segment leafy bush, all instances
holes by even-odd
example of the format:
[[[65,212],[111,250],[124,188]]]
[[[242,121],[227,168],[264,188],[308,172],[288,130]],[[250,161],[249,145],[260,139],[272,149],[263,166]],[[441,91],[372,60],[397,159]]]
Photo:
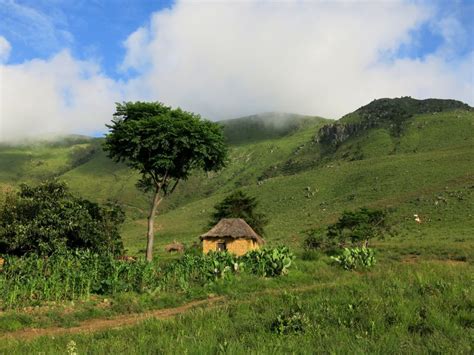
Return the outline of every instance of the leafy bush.
[[[266,217],[263,213],[259,213],[255,211],[258,205],[256,198],[248,196],[242,191],[238,190],[228,196],[222,201],[214,206],[215,210],[208,225],[211,227],[218,223],[223,218],[243,218],[259,235],[264,235],[264,228],[268,221]]]
[[[353,270],[359,268],[369,268],[375,265],[376,262],[374,250],[366,247],[361,247],[357,248],[344,248],[342,254],[338,256],[331,257],[331,259],[338,263],[342,267],[347,270]]]
[[[251,251],[240,258],[244,268],[251,273],[266,277],[272,277],[286,274],[294,259],[294,255],[290,252],[289,248],[283,246],[272,249],[260,249]]]
[[[271,330],[275,333],[281,335],[292,333],[297,333],[304,332],[309,325],[309,321],[305,314],[300,312],[295,312],[290,314],[284,313],[278,315],[277,319],[272,323]]]
[[[124,221],[124,212],[117,204],[111,203],[101,206],[90,201],[73,196],[69,191],[66,184],[55,180],[51,180],[34,187],[22,184],[18,193],[8,195],[4,202],[0,207],[0,254],[18,255],[19,256],[32,253],[43,255],[50,255],[57,250],[76,249],[88,249],[101,253],[121,254],[123,250],[123,246],[119,232],[119,227]]]
[[[345,211],[336,223],[329,225],[324,229],[313,229],[306,231],[306,237],[303,243],[303,247],[305,251],[320,250],[327,252],[334,252],[338,249],[348,244],[368,247],[369,240],[375,238],[381,239],[387,235],[392,235],[393,231],[391,226],[388,222],[387,214],[384,210],[369,209],[364,207],[354,211]]]
[[[366,248],[370,239],[375,238],[382,238],[387,234],[391,234],[392,230],[390,225],[388,224],[386,212],[382,210],[370,209],[364,207],[354,211],[344,211],[343,213],[337,222],[327,227],[327,237],[337,242],[342,245],[349,241],[353,244],[365,244]]]
[[[163,283],[167,289],[174,288],[187,289],[191,283],[195,283],[202,284],[232,275],[239,272],[245,272],[256,275],[266,277],[273,277],[282,275],[287,273],[294,257],[287,247],[280,247],[272,249],[263,249],[250,252],[243,256],[239,257],[227,252],[213,252],[203,255],[199,255],[185,254],[182,258],[171,263],[166,266],[163,273],[166,281]]]

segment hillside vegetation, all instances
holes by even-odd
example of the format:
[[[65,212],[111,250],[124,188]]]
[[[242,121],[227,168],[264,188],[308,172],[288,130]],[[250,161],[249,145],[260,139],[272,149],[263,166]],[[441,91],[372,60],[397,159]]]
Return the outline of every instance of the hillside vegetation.
[[[227,194],[239,188],[259,199],[262,210],[268,215],[267,240],[271,243],[285,243],[299,246],[305,230],[331,223],[345,210],[367,205],[391,209],[391,217],[400,229],[399,235],[415,236],[432,250],[441,250],[440,242],[447,236],[457,238],[459,242],[448,246],[468,253],[473,228],[474,174],[474,111],[468,105],[452,100],[417,100],[409,98],[377,100],[345,116],[339,122],[305,116],[277,115],[275,126],[272,122],[272,114],[223,121],[224,129],[232,145],[228,166],[217,174],[198,174],[183,183],[169,199],[163,203],[157,222],[157,251],[161,252],[164,244],[176,239],[189,244],[197,240],[197,236],[205,230],[213,206]],[[100,148],[101,139],[87,141],[67,141],[60,143],[43,143],[32,146],[0,147],[0,182],[4,189],[25,181],[36,181],[49,176],[57,176],[69,183],[73,191],[87,198],[101,202],[109,198],[119,200],[126,208],[128,219],[124,231],[125,243],[131,253],[137,253],[143,248],[145,231],[144,216],[149,203],[147,197],[135,188],[136,175],[124,166],[111,162]],[[323,138],[325,133],[335,126],[344,126],[358,123],[359,129],[345,131],[343,140],[336,137],[336,143]],[[416,225],[412,217],[414,213],[421,214],[424,224]],[[386,243],[396,248],[396,238]]]

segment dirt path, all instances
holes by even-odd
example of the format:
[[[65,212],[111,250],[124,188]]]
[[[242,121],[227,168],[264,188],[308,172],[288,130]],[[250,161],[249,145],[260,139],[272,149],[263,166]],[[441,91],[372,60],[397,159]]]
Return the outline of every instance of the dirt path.
[[[155,310],[147,312],[132,314],[121,315],[108,319],[92,319],[82,322],[78,326],[67,328],[60,327],[40,328],[28,328],[0,335],[0,341],[8,339],[23,340],[31,340],[38,337],[45,336],[49,337],[80,333],[91,333],[99,331],[120,328],[134,325],[142,321],[149,319],[168,319],[198,307],[216,307],[230,300],[224,296],[218,296],[202,300],[193,301],[178,307]],[[348,282],[330,282],[301,286],[283,290],[275,289],[269,289],[251,293],[253,296],[268,294],[280,294],[286,291],[302,292],[320,288],[329,288],[347,284]],[[242,303],[250,303],[251,300],[236,301]]]
[[[203,306],[214,306],[218,303],[224,301],[226,297],[214,297],[204,300],[194,301],[178,307],[157,310],[136,314],[130,314],[118,316],[110,319],[93,319],[84,321],[78,326],[67,328],[56,327],[50,328],[29,328],[0,335],[0,340],[5,339],[28,340],[43,336],[56,336],[68,334],[72,334],[86,332],[94,332],[102,330],[118,328],[135,324],[141,321],[152,318],[161,319],[167,319],[186,312],[193,308]]]

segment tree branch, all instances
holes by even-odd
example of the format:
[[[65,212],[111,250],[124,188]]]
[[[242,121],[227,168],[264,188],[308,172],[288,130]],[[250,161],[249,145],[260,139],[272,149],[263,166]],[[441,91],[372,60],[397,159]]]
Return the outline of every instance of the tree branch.
[[[171,190],[168,194],[172,194],[177,186],[180,180],[181,179],[176,179],[176,180]]]

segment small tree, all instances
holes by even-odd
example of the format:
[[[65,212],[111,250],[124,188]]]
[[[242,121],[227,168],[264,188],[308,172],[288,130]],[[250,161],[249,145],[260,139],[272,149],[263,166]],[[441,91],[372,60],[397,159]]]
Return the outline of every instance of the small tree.
[[[238,190],[225,197],[224,200],[214,206],[215,210],[208,225],[212,226],[219,222],[223,218],[243,218],[259,235],[264,235],[264,228],[268,222],[265,214],[256,212],[256,209],[258,205],[256,198],[246,195],[242,190]]]
[[[104,206],[73,196],[69,191],[66,184],[54,180],[45,182],[33,187],[23,184],[17,194],[9,194],[0,208],[0,254],[21,255],[32,253],[43,255],[49,255],[55,251],[66,249],[88,249],[101,253],[108,253],[119,254],[123,252],[123,246],[118,228],[124,221],[124,213],[117,204],[110,203]]]
[[[154,237],[154,219],[159,205],[165,197],[174,191],[179,181],[186,180],[193,170],[216,171],[224,166],[227,151],[221,127],[217,124],[204,120],[198,115],[178,109],[173,109],[158,102],[149,103],[143,102],[127,102],[122,104],[117,104],[112,124],[107,126],[111,131],[106,137],[104,149],[108,152],[108,156],[117,162],[123,162],[140,173],[141,177],[137,185],[141,190],[152,193],[148,223],[146,257],[148,261],[152,260]]]
[[[387,234],[391,234],[391,228],[387,221],[386,211],[369,209],[365,207],[355,211],[344,211],[342,215],[336,223],[328,226],[327,230],[327,234],[329,238],[336,240],[343,244],[346,240],[350,240],[354,244],[363,244],[367,247],[370,239],[376,238],[380,238]]]

